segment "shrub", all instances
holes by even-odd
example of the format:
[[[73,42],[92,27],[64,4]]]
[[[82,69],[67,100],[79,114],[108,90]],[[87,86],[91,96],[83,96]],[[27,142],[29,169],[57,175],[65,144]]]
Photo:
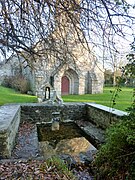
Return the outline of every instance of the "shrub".
[[[129,108],[128,107],[129,114],[130,115],[126,116],[122,119],[118,123],[111,126],[107,131],[106,142],[101,148],[97,154],[96,158],[95,159],[94,165],[96,165],[97,171],[97,175],[96,179],[115,180],[134,180],[135,178],[135,89],[134,87],[133,94],[133,102]],[[129,62],[123,69],[123,73],[124,77],[135,79],[135,55],[133,54],[129,54],[128,57]],[[115,95],[114,94],[113,102],[115,102],[115,100],[118,95],[119,90],[120,90],[118,86],[118,89]]]
[[[12,88],[11,82],[12,82],[13,77],[12,76],[8,77],[10,76],[5,76],[3,81],[1,85],[5,87]]]
[[[103,145],[97,154],[94,164],[95,164],[97,169],[98,169],[97,174],[97,179],[128,179],[126,180],[133,179],[134,176],[135,178],[135,115],[131,114],[127,117],[126,117],[118,123],[110,127],[107,131],[107,133],[106,144]]]
[[[8,77],[8,76],[5,77],[3,82],[2,85],[6,87],[12,88],[16,90],[21,92],[22,93],[28,93],[26,92],[30,90],[30,88],[29,83],[27,79],[23,76],[22,75],[18,75],[16,76],[12,76]]]

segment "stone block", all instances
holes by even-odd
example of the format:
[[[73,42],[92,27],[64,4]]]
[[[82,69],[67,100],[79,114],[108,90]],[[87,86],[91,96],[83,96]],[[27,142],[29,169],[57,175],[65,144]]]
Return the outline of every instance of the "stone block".
[[[86,104],[87,112],[87,116],[88,120],[89,120],[95,124],[99,127],[102,127],[100,128],[105,129],[110,126],[111,123],[114,123],[118,121],[122,116],[127,115],[129,115],[126,112],[112,108],[98,104],[94,103],[88,103]]]
[[[20,106],[18,105],[5,105],[0,107],[0,158],[10,158],[12,150],[14,146],[16,134],[17,134],[20,121]]]

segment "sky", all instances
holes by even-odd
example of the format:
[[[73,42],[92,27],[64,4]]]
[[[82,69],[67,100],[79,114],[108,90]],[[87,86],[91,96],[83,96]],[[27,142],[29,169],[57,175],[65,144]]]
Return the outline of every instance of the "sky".
[[[116,42],[115,44],[117,47],[118,52],[119,50],[118,59],[120,60],[127,61],[126,55],[131,52],[131,45],[130,45],[133,41],[133,35],[132,35],[133,33],[135,38],[135,23],[132,29],[134,30],[132,32],[132,30],[128,28],[123,31],[127,33],[127,34],[125,38],[123,38],[116,36],[115,38]],[[96,48],[96,50],[98,59],[99,59],[102,64],[103,62],[103,50],[102,52],[97,50]],[[126,0],[127,2],[128,3],[132,5],[135,5],[135,0]],[[134,16],[135,18],[135,9],[131,9],[130,11],[130,15]],[[112,69],[112,67],[106,62],[105,63],[105,68],[110,69]],[[105,59],[106,59],[108,60],[104,60],[107,61],[109,62],[110,56],[107,52],[106,54],[108,55],[105,55]],[[98,56],[99,54],[99,58]]]
[[[126,0],[127,3],[135,5],[133,4],[135,4],[135,0]]]

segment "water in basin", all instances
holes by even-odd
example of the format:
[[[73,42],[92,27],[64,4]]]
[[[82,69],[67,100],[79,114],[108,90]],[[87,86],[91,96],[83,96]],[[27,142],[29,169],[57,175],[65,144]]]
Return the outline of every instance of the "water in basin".
[[[39,144],[39,147],[41,151],[41,154],[46,158],[50,157],[54,155],[70,155],[70,156],[78,158],[81,154],[87,154],[92,151],[96,151],[96,149],[88,140],[88,135],[84,133],[84,131],[79,128],[78,125],[73,122],[60,122],[59,130],[53,131],[52,132],[51,123],[41,124],[37,124],[37,128]]]

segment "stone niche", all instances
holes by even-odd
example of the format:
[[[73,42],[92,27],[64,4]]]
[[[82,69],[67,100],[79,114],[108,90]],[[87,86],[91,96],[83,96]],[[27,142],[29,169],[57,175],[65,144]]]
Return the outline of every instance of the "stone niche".
[[[20,123],[20,106],[18,105],[5,105],[0,107],[0,158],[10,158],[11,156],[11,152],[14,146],[16,134],[17,134],[19,125]]]

